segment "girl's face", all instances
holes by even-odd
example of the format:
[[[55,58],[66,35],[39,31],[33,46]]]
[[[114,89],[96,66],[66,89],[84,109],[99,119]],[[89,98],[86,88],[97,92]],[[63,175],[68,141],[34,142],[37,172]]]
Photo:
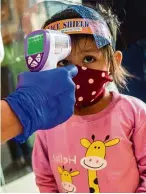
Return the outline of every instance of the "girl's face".
[[[72,44],[72,50],[70,55],[66,58],[58,63],[58,65],[59,67],[64,66],[71,64],[82,66],[92,69],[98,70],[109,71],[110,69],[110,65],[108,61],[105,57],[103,53],[102,49],[98,49],[95,42],[93,38],[89,37],[87,38],[85,37],[74,43],[73,41]],[[119,51],[115,51],[117,52],[113,53],[113,57],[115,58],[116,62],[117,65],[120,66],[122,59],[122,53]]]
[[[109,70],[109,66],[107,61],[104,56],[102,50],[97,48],[95,41],[94,42],[93,38],[85,38],[85,37],[79,40],[79,41],[75,43],[73,41],[72,46],[72,51],[70,55],[65,59],[59,62],[58,65],[59,66],[64,66],[70,64],[78,65],[79,66],[83,66],[92,69],[101,70],[105,71]]]

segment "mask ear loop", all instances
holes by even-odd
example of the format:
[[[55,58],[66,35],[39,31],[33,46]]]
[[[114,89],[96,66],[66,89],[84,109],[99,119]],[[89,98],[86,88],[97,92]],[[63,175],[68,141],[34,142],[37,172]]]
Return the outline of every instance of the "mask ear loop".
[[[109,62],[108,69],[108,73],[109,71],[108,75],[112,77],[112,73],[110,71],[111,64]],[[112,46],[112,56],[110,57],[113,57],[115,51]]]
[[[112,73],[110,71],[110,63],[108,61],[108,69],[107,67],[108,77],[109,81],[113,81]]]
[[[108,75],[111,76],[110,68],[110,64],[108,60],[108,57],[106,55],[107,64],[108,68],[107,66]]]
[[[108,65],[108,75],[110,76],[111,75],[110,68],[110,62]]]
[[[108,65],[108,72],[109,80],[110,78],[113,82],[113,77],[111,72],[110,71],[110,62]]]

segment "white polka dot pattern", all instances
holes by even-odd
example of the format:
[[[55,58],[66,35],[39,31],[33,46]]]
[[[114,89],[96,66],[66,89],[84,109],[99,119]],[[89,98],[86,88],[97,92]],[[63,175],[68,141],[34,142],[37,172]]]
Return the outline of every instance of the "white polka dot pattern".
[[[105,77],[105,73],[104,72],[100,75],[103,77]]]
[[[91,78],[88,80],[89,84],[93,84],[94,82],[95,81]]]
[[[94,91],[93,90],[92,95],[95,95],[96,93],[96,91]]]
[[[92,104],[97,101],[96,100],[97,98],[100,99],[100,95],[99,97],[100,93],[102,99],[102,94],[101,93],[104,87],[105,87],[105,82],[106,84],[109,80],[108,76],[108,72],[104,71],[90,69],[86,67],[78,66],[78,72],[77,76],[72,80],[75,82],[76,86],[76,94],[75,92],[76,100],[76,107],[80,107],[79,108],[88,106],[88,105]]]
[[[87,70],[87,67],[82,67],[82,70]]]
[[[77,85],[76,88],[79,89],[80,89],[80,85]]]
[[[83,101],[83,97],[79,97],[78,100],[79,102]]]

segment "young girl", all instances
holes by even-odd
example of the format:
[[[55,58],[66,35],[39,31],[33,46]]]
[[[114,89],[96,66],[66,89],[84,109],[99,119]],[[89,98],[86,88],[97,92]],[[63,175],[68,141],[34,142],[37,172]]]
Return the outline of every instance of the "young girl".
[[[65,192],[70,193],[74,192],[85,193],[108,193],[112,192],[116,193],[121,192],[131,193],[138,192],[146,192],[146,105],[141,101],[133,97],[120,94],[114,92],[110,92],[106,89],[106,85],[113,80],[117,85],[122,87],[126,86],[126,76],[130,76],[121,65],[122,57],[121,51],[115,51],[116,32],[118,23],[116,17],[112,15],[110,11],[107,11],[100,6],[97,11],[87,7],[77,5],[69,7],[65,10],[57,14],[45,23],[44,29],[58,29],[70,34],[72,43],[72,53],[64,60],[59,62],[57,66],[62,66],[70,64],[75,64],[78,68],[78,74],[74,79],[76,86],[76,95],[75,114],[65,123],[51,130],[45,131],[39,131],[36,136],[33,154],[33,167],[36,178],[36,182],[41,192]]]

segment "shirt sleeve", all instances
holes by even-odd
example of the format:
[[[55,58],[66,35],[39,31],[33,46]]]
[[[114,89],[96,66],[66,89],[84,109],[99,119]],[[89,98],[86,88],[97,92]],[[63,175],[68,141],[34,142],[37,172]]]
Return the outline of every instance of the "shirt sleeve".
[[[135,154],[136,158],[139,171],[140,176],[139,187],[137,189],[136,193],[146,193],[146,119],[145,120],[141,127],[137,130],[135,132],[133,135],[133,141]],[[145,113],[145,118],[146,118],[146,114]]]
[[[35,174],[36,178],[36,183],[39,188],[40,192],[43,193],[58,193],[58,188],[54,177],[51,169],[48,155],[46,141],[46,137],[44,132],[42,131],[40,131],[36,133],[36,135],[33,152],[32,159],[33,170]]]

